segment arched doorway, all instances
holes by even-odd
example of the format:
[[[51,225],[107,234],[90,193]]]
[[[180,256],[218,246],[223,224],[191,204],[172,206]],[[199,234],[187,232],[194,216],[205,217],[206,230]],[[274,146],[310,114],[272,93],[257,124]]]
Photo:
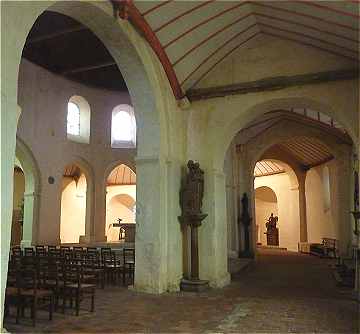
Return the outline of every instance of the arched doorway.
[[[278,218],[278,207],[277,198],[275,192],[269,187],[265,186],[261,186],[255,189],[255,208],[256,218],[257,240],[257,245],[269,245],[268,241],[266,237],[266,224],[271,214]]]
[[[19,161],[15,161],[14,174],[14,185],[13,208],[13,213],[11,233],[11,246],[20,246],[23,235],[23,229],[24,207],[25,179],[23,169],[22,171],[21,165]]]
[[[14,190],[14,210],[16,207],[18,211],[14,215],[15,220],[21,221],[21,239],[20,243],[22,247],[28,247],[37,242],[37,236],[39,217],[40,199],[41,185],[39,168],[34,156],[28,146],[17,136],[16,148],[14,183],[16,187]]]
[[[136,205],[136,174],[127,166],[122,163],[111,170],[106,179],[106,224],[105,233],[107,238],[107,242],[113,242],[126,241],[131,243],[135,242]]]
[[[256,244],[259,246],[274,246],[292,251],[297,251],[300,238],[300,229],[299,188],[297,178],[291,167],[281,161],[273,159],[259,160],[255,165],[254,176],[254,202],[255,232],[257,236]],[[276,227],[267,229],[267,223],[270,219],[274,222],[270,215],[276,218]]]
[[[87,179],[82,169],[75,164],[72,164],[65,167],[62,182],[61,207],[60,238],[62,244],[69,243],[83,243],[85,240],[87,212],[87,198],[88,194],[87,189]]]

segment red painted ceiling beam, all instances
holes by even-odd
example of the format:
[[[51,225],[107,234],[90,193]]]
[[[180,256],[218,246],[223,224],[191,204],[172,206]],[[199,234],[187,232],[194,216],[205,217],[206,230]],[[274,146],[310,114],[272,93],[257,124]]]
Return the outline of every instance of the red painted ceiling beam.
[[[123,19],[127,20],[133,24],[138,30],[140,30],[144,37],[150,45],[153,50],[156,54],[164,69],[167,76],[175,97],[178,100],[184,98],[184,93],[183,93],[175,72],[172,65],[159,40],[153,31],[150,26],[141,14],[134,4],[132,0],[111,0],[112,4],[113,4],[116,15]]]

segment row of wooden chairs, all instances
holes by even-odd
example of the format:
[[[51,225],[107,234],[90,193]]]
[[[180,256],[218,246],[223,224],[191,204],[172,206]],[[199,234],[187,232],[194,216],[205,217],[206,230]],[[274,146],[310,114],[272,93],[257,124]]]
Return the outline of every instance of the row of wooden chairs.
[[[76,259],[82,262],[85,268],[89,271],[95,272],[101,287],[104,288],[106,282],[116,284],[122,275],[122,282],[125,286],[127,279],[127,275],[132,282],[134,278],[135,262],[135,250],[132,248],[123,248],[121,257],[109,247],[104,247],[99,250],[94,247],[88,247],[84,248],[79,246],[75,246],[71,248],[68,246],[60,246],[62,247],[37,245],[35,249],[28,247],[23,250],[19,247],[13,247],[11,256],[39,257],[50,256],[59,259],[65,258]]]
[[[86,282],[95,278],[95,276],[87,274],[82,264],[70,259],[63,259],[60,264],[54,257],[44,257],[40,259],[37,257],[21,257],[13,256],[9,264],[8,284],[6,289],[5,308],[5,315],[9,314],[9,306],[13,303],[16,307],[16,323],[19,323],[20,315],[24,316],[25,307],[30,307],[33,324],[35,327],[37,316],[37,309],[48,305],[49,313],[49,319],[52,320],[53,306],[57,310],[60,298],[62,301],[62,310],[64,314],[67,301],[70,301],[70,306],[73,307],[73,300],[75,304],[76,315],[79,315],[80,303],[86,296],[91,296],[91,311],[94,312],[95,294],[96,284]]]

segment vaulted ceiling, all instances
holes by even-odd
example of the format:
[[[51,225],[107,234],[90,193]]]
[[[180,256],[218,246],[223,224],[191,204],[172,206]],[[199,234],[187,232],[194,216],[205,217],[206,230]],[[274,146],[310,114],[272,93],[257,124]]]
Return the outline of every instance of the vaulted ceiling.
[[[284,167],[279,163],[273,160],[266,159],[264,160],[258,161],[255,166],[254,172],[254,176],[256,177],[272,175],[277,174],[284,173],[285,171]]]
[[[316,129],[325,135],[331,136],[340,143],[351,145],[352,143],[351,139],[344,129],[336,122],[329,117],[319,112],[308,109],[292,109],[290,110],[279,110],[268,113],[259,118],[240,131],[235,139],[237,147],[241,150],[241,146],[245,145],[262,134],[264,134],[273,127],[283,125],[283,121],[288,121],[308,127]],[[328,146],[316,138],[299,135],[293,137],[283,140],[269,148],[264,154],[268,158],[257,163],[254,172],[254,176],[261,176],[279,173],[285,171],[280,165],[272,160],[274,154],[287,156],[301,168],[305,170],[325,163],[335,158]]]
[[[272,36],[292,41],[352,60],[355,63],[359,61],[358,45],[359,9],[359,1],[310,1],[306,0],[290,1],[169,1],[135,1],[135,4],[159,41],[174,70],[182,91],[186,91],[195,85],[218,64],[235,51],[244,47],[259,35]]]
[[[278,38],[291,41],[333,55],[348,59],[356,67],[359,61],[358,45],[359,1],[315,1],[305,0],[283,1],[132,1],[111,0],[118,12],[119,16],[129,20],[140,32],[154,50],[163,66],[173,90],[176,98],[180,98],[225,59],[237,51],[252,44],[256,47],[258,36]],[[55,72],[74,80],[110,89],[126,90],[126,85],[113,59],[103,45],[91,31],[76,21],[62,15],[46,11],[38,19],[30,33],[24,51],[24,57]]]

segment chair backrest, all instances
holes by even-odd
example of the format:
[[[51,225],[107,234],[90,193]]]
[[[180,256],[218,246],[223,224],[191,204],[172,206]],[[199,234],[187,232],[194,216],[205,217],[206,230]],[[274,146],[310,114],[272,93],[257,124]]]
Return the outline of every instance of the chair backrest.
[[[26,247],[24,250],[24,255],[27,256],[33,256],[35,255],[35,251],[34,250],[32,247]]]
[[[12,247],[11,252],[12,255],[15,256],[22,256],[23,253],[21,247],[19,246],[14,246],[16,247]]]
[[[23,267],[17,271],[16,278],[16,288],[17,286],[19,293],[23,290],[32,289],[34,290],[34,294],[36,295],[37,287],[37,271],[34,269],[26,267]]]
[[[98,251],[96,247],[87,247],[86,250],[87,253],[96,253]]]
[[[128,263],[130,261],[135,262],[135,249],[133,248],[123,248],[123,257],[124,263]]]
[[[323,245],[327,248],[335,249],[337,245],[337,240],[332,238],[323,238]]]

